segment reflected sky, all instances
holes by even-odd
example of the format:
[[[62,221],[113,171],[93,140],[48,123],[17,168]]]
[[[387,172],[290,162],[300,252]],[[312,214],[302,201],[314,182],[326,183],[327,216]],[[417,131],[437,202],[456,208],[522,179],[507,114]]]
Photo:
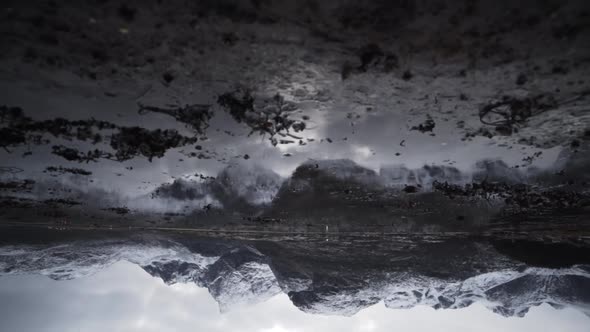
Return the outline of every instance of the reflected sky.
[[[511,166],[521,163],[521,159],[537,149],[522,145],[505,146],[481,137],[469,142],[462,141],[461,133],[452,127],[455,123],[440,121],[437,125],[435,137],[407,129],[412,123],[423,121],[422,117],[404,113],[402,109],[394,108],[386,112],[370,112],[357,119],[352,120],[346,117],[352,110],[349,105],[338,105],[338,110],[333,112],[320,111],[312,107],[305,109],[305,114],[316,120],[305,133],[306,137],[316,140],[303,146],[297,144],[272,146],[266,138],[248,135],[249,131],[233,121],[226,115],[219,111],[212,120],[207,140],[199,143],[206,150],[215,150],[224,160],[188,158],[178,151],[192,151],[192,147],[171,150],[162,158],[156,158],[150,162],[144,159],[138,159],[122,162],[103,160],[99,163],[86,163],[81,165],[93,173],[93,182],[82,181],[76,185],[95,187],[133,195],[151,190],[156,185],[181,177],[193,179],[195,172],[214,176],[228,164],[243,163],[263,165],[284,177],[288,177],[298,165],[310,159],[334,159],[347,158],[365,167],[377,170],[383,166],[402,164],[414,169],[428,164],[451,165],[468,172],[472,170],[476,161],[488,158],[505,160]],[[165,116],[152,114],[145,116],[136,113],[136,100],[120,100],[116,102],[107,97],[81,97],[74,94],[57,94],[42,87],[26,88],[12,84],[3,84],[0,80],[1,96],[7,104],[20,106],[36,117],[44,119],[54,116],[70,119],[96,118],[124,125],[141,125],[147,128],[173,128],[190,135],[183,126]],[[28,176],[41,179],[48,179],[43,170],[50,165],[69,165],[63,159],[50,153],[50,149],[33,147],[34,153],[24,159],[20,156],[32,147],[23,147],[10,153],[0,149],[0,156],[9,160],[12,166],[23,168]],[[562,148],[543,149],[543,154],[536,158],[534,166],[543,168],[552,165]],[[243,160],[242,155],[251,156],[248,161]],[[68,178],[60,178],[60,182],[67,182]],[[329,138],[333,141],[329,143],[324,138]]]
[[[249,306],[241,306],[221,315],[217,304],[204,287],[200,288],[194,284],[177,284],[168,286],[160,279],[152,277],[136,265],[121,261],[92,276],[66,281],[55,281],[43,276],[5,276],[0,278],[0,296],[3,300],[0,309],[0,330],[5,331],[178,331],[182,330],[263,332],[304,331],[391,331],[393,327],[398,331],[565,331],[586,331],[590,323],[590,318],[582,313],[570,308],[558,310],[546,304],[534,308],[523,318],[515,317],[507,318],[496,314],[477,303],[467,308],[455,310],[435,310],[429,307],[419,306],[409,309],[388,309],[381,303],[363,310],[351,317],[317,315],[307,314],[294,307],[285,294],[280,294],[264,302]]]
[[[0,24],[7,50],[0,59],[0,129],[4,133],[0,145],[0,194],[19,219],[25,213],[13,198],[57,210],[72,207],[65,203],[93,208],[92,217],[118,218],[116,211],[178,214],[199,213],[204,208],[234,208],[223,195],[202,187],[214,178],[230,178],[221,185],[232,199],[261,203],[243,192],[266,191],[265,180],[274,177],[272,189],[264,193],[266,203],[273,199],[279,187],[303,164],[346,159],[337,170],[361,167],[383,174],[378,184],[416,185],[404,175],[435,166],[460,175],[459,184],[496,167],[504,180],[566,186],[586,187],[583,171],[589,123],[587,82],[589,75],[586,20],[587,2],[581,1],[551,4],[533,2],[515,7],[513,1],[479,1],[442,6],[439,1],[412,2],[400,1],[265,1],[145,2],[109,1],[109,5],[73,1],[44,4],[24,1],[7,1]],[[181,180],[200,194],[197,200],[158,196],[158,190]],[[540,179],[540,174],[550,176],[557,172],[567,178]],[[421,179],[449,180],[429,174]],[[418,182],[430,191],[430,180]],[[52,28],[46,34],[38,27]],[[235,176],[225,176],[236,168]]]

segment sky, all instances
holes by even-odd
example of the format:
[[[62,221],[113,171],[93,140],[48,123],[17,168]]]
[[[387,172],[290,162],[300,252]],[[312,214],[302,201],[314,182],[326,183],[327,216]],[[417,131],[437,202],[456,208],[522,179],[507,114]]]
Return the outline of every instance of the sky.
[[[441,331],[457,332],[468,331],[505,331],[509,332],[548,331],[586,332],[590,322],[590,317],[570,308],[558,310],[545,304],[534,308],[523,318],[514,317],[508,318],[494,313],[477,303],[467,308],[456,310],[437,310],[421,306],[402,310],[388,309],[381,302],[350,317],[315,315],[304,313],[291,304],[286,294],[282,293],[265,302],[233,309],[221,315],[217,304],[205,289],[192,284],[165,285],[162,280],[149,275],[138,266],[122,260],[92,276],[66,281],[55,281],[43,276],[0,276],[0,331],[37,331],[41,332],[98,331],[137,331],[288,332],[337,331],[416,331],[420,332]]]

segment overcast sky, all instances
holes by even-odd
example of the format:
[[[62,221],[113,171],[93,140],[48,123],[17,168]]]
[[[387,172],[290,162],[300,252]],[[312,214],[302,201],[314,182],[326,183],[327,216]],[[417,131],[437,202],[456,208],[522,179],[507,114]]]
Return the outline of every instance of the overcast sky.
[[[165,285],[161,280],[150,276],[138,266],[125,262],[119,262],[93,276],[67,281],[55,281],[42,276],[6,276],[0,278],[0,331],[159,331],[229,331],[252,332],[367,331],[486,331],[536,331],[551,331],[586,332],[590,323],[590,318],[572,309],[556,310],[547,305],[534,308],[523,318],[508,318],[495,314],[478,304],[459,310],[437,310],[427,307],[417,307],[407,310],[388,309],[381,303],[363,310],[352,317],[313,315],[304,313],[293,306],[286,295],[282,293],[265,302],[247,307],[236,308],[226,314],[220,314],[217,304],[205,289],[192,284]]]

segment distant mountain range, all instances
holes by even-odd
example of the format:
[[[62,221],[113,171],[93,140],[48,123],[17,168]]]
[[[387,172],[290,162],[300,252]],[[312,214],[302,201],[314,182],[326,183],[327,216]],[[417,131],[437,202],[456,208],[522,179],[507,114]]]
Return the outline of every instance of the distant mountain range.
[[[351,194],[357,188],[367,193],[398,192],[409,186],[414,187],[421,192],[430,192],[434,181],[463,184],[475,181],[518,183],[526,181],[526,174],[518,169],[511,168],[501,160],[484,160],[477,163],[472,173],[464,173],[455,167],[434,165],[426,165],[417,169],[410,169],[403,165],[392,165],[383,167],[377,172],[363,167],[348,159],[339,159],[335,160],[310,160],[298,166],[289,178],[284,179],[274,172],[255,164],[238,163],[225,168],[214,178],[201,181],[191,181],[178,179],[171,183],[160,185],[151,195],[156,198],[184,201],[198,201],[210,196],[217,206],[232,210],[247,210],[252,207],[274,205],[276,198],[285,197],[289,191],[293,194],[320,191],[327,195],[343,193]]]

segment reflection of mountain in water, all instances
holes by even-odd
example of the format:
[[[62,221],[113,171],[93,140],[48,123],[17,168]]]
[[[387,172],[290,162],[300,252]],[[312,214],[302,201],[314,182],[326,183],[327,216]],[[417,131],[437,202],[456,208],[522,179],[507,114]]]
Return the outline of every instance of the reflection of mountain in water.
[[[203,224],[215,225],[221,222],[213,217],[220,214],[229,217],[235,215],[246,216],[238,222],[253,225],[303,227],[327,225],[342,230],[385,228],[392,232],[445,231],[466,231],[488,227],[491,219],[503,213],[508,214],[522,212],[530,202],[542,201],[537,197],[508,200],[499,193],[484,198],[476,195],[452,196],[440,191],[433,191],[433,182],[464,185],[473,181],[477,183],[491,183],[508,188],[512,185],[523,187],[526,182],[535,183],[541,178],[555,178],[559,176],[550,172],[528,173],[512,167],[500,160],[481,160],[474,165],[472,172],[463,172],[451,166],[428,165],[415,169],[410,169],[403,165],[392,165],[380,168],[379,172],[363,167],[347,159],[334,160],[309,160],[298,166],[289,178],[283,180],[276,174],[261,167],[237,164],[223,170],[216,179],[193,185],[214,198],[219,204],[215,214],[208,213],[209,210],[197,211],[189,219],[189,224],[195,220]],[[191,193],[189,183],[182,185],[178,182],[160,188],[160,198],[173,199],[190,196],[187,192]],[[551,186],[564,194],[558,197],[569,197],[569,186],[557,186],[557,182]],[[585,202],[573,197],[567,203],[577,208]],[[554,211],[550,205],[542,211]],[[587,189],[577,188],[580,193]]]
[[[225,311],[235,306],[250,304],[266,300],[280,292],[286,292],[294,305],[306,312],[342,315],[352,315],[364,308],[382,301],[388,308],[410,308],[416,305],[426,305],[439,309],[452,309],[465,307],[479,301],[496,312],[506,316],[523,316],[531,306],[548,303],[556,307],[573,306],[588,313],[590,302],[590,251],[586,248],[569,248],[574,255],[566,262],[572,266],[558,265],[554,259],[546,265],[554,268],[528,266],[517,258],[522,260],[525,248],[539,252],[544,246],[540,244],[513,247],[510,242],[467,237],[429,238],[394,237],[386,239],[358,238],[348,237],[327,241],[323,238],[309,238],[304,241],[287,240],[279,242],[261,241],[248,242],[228,241],[177,236],[173,239],[152,235],[122,239],[103,239],[62,241],[39,245],[5,245],[0,248],[0,274],[42,274],[58,280],[77,278],[95,273],[120,260],[126,260],[142,266],[145,271],[169,284],[178,283],[193,283],[206,288],[219,304],[220,310]],[[560,254],[568,254],[567,250],[561,248]]]
[[[128,226],[164,225],[178,227],[217,228],[229,225],[240,227],[284,228],[309,231],[317,231],[326,228],[343,231],[423,232],[456,231],[484,231],[498,226],[497,219],[504,221],[513,216],[519,219],[532,216],[565,215],[583,215],[590,204],[588,182],[576,180],[577,173],[587,169],[587,157],[563,158],[568,161],[560,172],[536,170],[527,172],[514,168],[499,160],[480,160],[471,171],[462,171],[451,166],[427,165],[414,169],[401,165],[382,167],[378,172],[359,165],[348,159],[328,160],[309,160],[298,166],[288,178],[284,179],[272,171],[254,164],[236,163],[225,168],[214,178],[201,175],[198,182],[179,178],[171,183],[161,185],[151,193],[133,198],[122,198],[102,192],[75,193],[76,197],[57,200],[41,186],[32,191],[23,202],[7,197],[0,198],[0,204],[7,207],[0,212],[6,219],[29,221],[42,215],[40,222],[55,223],[53,217],[76,220],[94,227],[114,224]],[[575,222],[581,230],[586,227],[583,217]],[[32,216],[33,207],[44,210]],[[434,180],[440,182],[435,191],[432,187]],[[463,190],[472,180],[476,183]]]

